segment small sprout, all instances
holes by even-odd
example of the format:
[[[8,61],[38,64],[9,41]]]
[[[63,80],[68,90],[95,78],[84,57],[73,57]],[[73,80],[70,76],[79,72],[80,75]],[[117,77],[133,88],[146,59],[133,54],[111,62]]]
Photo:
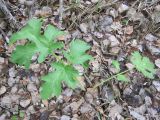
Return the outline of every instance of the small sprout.
[[[113,60],[112,63],[112,65],[116,68],[119,73],[120,70],[120,64],[117,60]]]
[[[14,114],[11,118],[11,120],[18,120],[18,117],[15,115]]]
[[[128,82],[128,80],[124,74],[122,74],[122,72],[120,72],[120,63],[116,60],[113,60],[112,63],[112,65],[116,68],[118,72],[119,72],[121,73],[118,73],[116,77],[115,76],[116,80],[124,82]]]
[[[131,63],[134,65],[133,69],[129,69],[122,72],[120,72],[120,65],[118,61],[117,60],[113,60],[112,63],[113,66],[117,69],[119,73],[117,73],[117,74],[110,77],[97,84],[96,84],[94,88],[98,87],[98,86],[102,85],[106,82],[110,80],[115,78],[116,80],[125,82],[129,82],[129,81],[125,75],[124,74],[135,69],[142,73],[145,77],[152,79],[154,79],[154,75],[156,74],[156,70],[154,64],[150,61],[148,57],[145,57],[141,56],[141,55],[138,51],[134,51],[136,52],[133,52],[130,58]]]
[[[23,111],[20,111],[19,116],[20,118],[24,118],[25,114]]]

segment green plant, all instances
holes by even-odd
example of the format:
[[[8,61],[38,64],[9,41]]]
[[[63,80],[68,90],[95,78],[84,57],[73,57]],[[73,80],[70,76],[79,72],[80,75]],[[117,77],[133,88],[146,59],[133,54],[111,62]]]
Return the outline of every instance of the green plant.
[[[19,111],[19,115],[13,115],[11,116],[11,120],[20,120],[24,118],[25,114],[23,111]]]
[[[112,63],[113,66],[117,69],[117,73],[120,73],[116,76],[116,80],[128,82],[128,80],[124,74],[121,74],[120,69],[120,64],[117,60],[113,60]]]
[[[138,51],[134,51],[136,52],[133,52],[130,58],[131,63],[135,66],[134,67],[133,69],[135,69],[140,72],[146,77],[152,79],[154,79],[154,76],[156,72],[154,64],[149,60],[149,58],[141,56],[141,55]],[[117,60],[113,60],[112,63],[112,64],[117,70],[117,74],[114,75],[103,81],[98,84],[96,84],[94,88],[95,88],[112,79],[117,79],[115,80],[127,82],[130,81],[126,78],[125,73],[129,72],[130,71],[132,70],[130,69],[120,72],[120,64]]]
[[[121,25],[128,25],[129,21],[129,19],[125,18],[127,19],[122,19],[121,23],[123,24]]]
[[[25,114],[25,112],[21,111],[19,113],[19,117],[22,118],[24,118]]]
[[[134,52],[133,54],[132,52],[131,61],[132,63],[138,71],[142,73],[145,77],[152,79],[154,78],[154,75],[156,71],[154,67],[155,67],[153,63],[149,60],[149,58],[141,56],[139,52]]]
[[[38,53],[39,55],[38,59],[38,63],[45,61],[45,58],[49,55],[51,55],[55,57],[56,61],[51,64],[51,65],[54,70],[48,74],[44,76],[40,77],[44,82],[40,89],[42,99],[46,99],[50,98],[54,96],[58,96],[60,95],[62,90],[61,86],[62,82],[64,82],[70,87],[73,89],[79,86],[77,78],[79,77],[79,73],[78,72],[73,66],[78,64],[87,67],[87,62],[93,58],[85,52],[90,49],[89,45],[83,41],[78,39],[72,40],[67,51],[65,51],[63,43],[56,40],[57,37],[65,34],[64,32],[59,30],[53,26],[49,24],[46,28],[43,35],[41,32],[42,21],[39,19],[33,19],[29,21],[27,25],[18,32],[12,35],[10,39],[10,44],[14,43],[18,40],[26,39],[30,42],[28,42],[24,45],[18,45],[14,51],[11,56],[11,61],[20,65],[24,65],[26,69],[27,67],[28,69],[31,63],[31,59],[33,55]],[[64,54],[64,59],[60,59],[55,53],[55,50],[60,50],[61,53]]]
[[[14,114],[11,118],[11,120],[18,120],[18,117],[15,115]]]

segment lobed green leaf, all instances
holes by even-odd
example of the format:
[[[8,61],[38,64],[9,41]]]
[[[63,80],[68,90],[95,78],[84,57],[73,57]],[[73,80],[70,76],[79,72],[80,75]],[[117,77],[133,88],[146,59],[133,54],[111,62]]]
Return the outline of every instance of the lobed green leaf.
[[[149,58],[141,56],[139,52],[135,51],[137,52],[132,53],[131,60],[132,63],[139,72],[143,73],[144,76],[148,78],[153,79],[154,77],[154,73],[155,75],[156,71],[154,67],[155,67],[153,63],[149,60]]]
[[[29,68],[31,61],[32,56],[35,54],[37,50],[36,45],[32,43],[29,43],[25,45],[24,46],[20,45],[16,47],[16,50],[12,53],[11,58],[11,62],[16,63],[20,65],[23,65],[27,68]]]
[[[65,34],[63,31],[61,31],[55,27],[51,25],[48,25],[44,33],[44,35],[47,39],[49,42],[53,40],[54,39],[55,41],[56,38]]]
[[[69,50],[71,51],[65,52],[64,51],[64,56],[65,56],[67,60],[73,64],[80,64],[84,66],[85,66],[86,62],[92,59],[92,56],[91,56],[87,54],[86,53],[87,50],[90,49],[90,46],[86,43],[83,41],[76,39],[77,40],[73,40],[70,44],[70,46]]]
[[[76,80],[79,75],[78,76],[78,71],[73,68],[72,66],[68,65],[64,65],[63,63],[57,62],[53,64],[52,63],[52,67],[56,70],[43,77],[42,78],[43,82],[44,80],[45,82],[42,86],[41,91],[41,95],[42,99],[47,99],[54,96],[59,96],[61,93],[61,84],[63,80],[69,87],[73,89],[77,87],[78,85],[78,81]]]
[[[28,68],[28,67],[30,64],[30,60],[32,56],[36,53],[39,53],[38,62],[40,63],[44,61],[46,57],[54,51],[54,50],[59,49],[63,47],[63,43],[61,42],[57,42],[55,39],[54,41],[52,40],[59,36],[64,34],[65,33],[59,30],[53,26],[52,25],[48,25],[44,33],[44,35],[42,35],[40,31],[41,31],[42,21],[39,19],[31,19],[24,28],[23,28],[18,32],[12,35],[10,39],[10,45],[18,40],[26,39],[30,41],[31,41],[32,44],[34,44],[34,49],[36,49],[34,52],[32,46],[26,46],[25,48],[25,44],[23,47],[17,47],[17,50],[13,52],[13,54],[11,58],[14,63],[18,63],[20,65],[26,65],[24,66]],[[24,46],[24,50],[22,50],[22,53],[18,52],[18,50],[20,51]],[[24,58],[26,58],[26,54],[30,54],[29,55],[24,61]],[[34,54],[31,54],[32,53]]]

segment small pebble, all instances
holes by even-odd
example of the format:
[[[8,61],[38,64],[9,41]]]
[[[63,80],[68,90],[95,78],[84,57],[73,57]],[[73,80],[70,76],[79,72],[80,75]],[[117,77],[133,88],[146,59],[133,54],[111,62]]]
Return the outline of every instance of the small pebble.
[[[121,48],[119,47],[113,47],[110,49],[110,53],[114,54],[118,54]]]
[[[27,86],[27,90],[30,92],[38,91],[36,86],[32,83],[29,83]]]
[[[100,0],[91,0],[92,3],[96,3]]]
[[[106,39],[102,41],[102,44],[107,47],[109,46],[110,42],[108,39]]]
[[[14,78],[10,77],[9,79],[8,77],[8,85],[11,87],[20,80],[18,78]]]
[[[135,120],[146,120],[144,116],[141,115],[135,111],[130,111],[130,114],[135,118],[137,119]]]
[[[12,93],[16,93],[18,90],[17,86],[16,85],[12,87],[11,92]]]
[[[99,32],[95,32],[93,33],[95,37],[99,38],[103,38],[103,34]]]
[[[85,4],[90,5],[92,3],[90,1],[86,1]]]
[[[153,81],[152,83],[157,90],[159,93],[160,91],[160,81]]]
[[[39,72],[40,70],[40,64],[31,64],[30,68],[35,72]]]
[[[14,78],[17,72],[15,69],[16,68],[10,68],[9,71],[9,76],[13,78],[13,76]]]
[[[60,119],[61,120],[70,120],[70,117],[66,115],[62,115]]]
[[[114,47],[119,45],[120,43],[117,38],[113,35],[109,35],[108,40],[111,42],[110,47]]]
[[[147,49],[151,52],[152,55],[160,55],[160,48],[158,47],[156,47],[151,44],[146,44]]]
[[[145,37],[145,40],[147,40],[151,42],[154,41],[158,40],[159,39],[151,34],[147,34]]]
[[[35,1],[36,0],[28,0],[30,1],[26,0],[25,0],[24,4],[28,6],[30,6],[34,5]]]
[[[1,98],[1,104],[2,106],[6,106],[6,107],[10,108],[12,101],[10,97],[11,96],[3,96],[5,97]]]
[[[131,89],[127,87],[123,90],[123,94],[126,95],[130,95],[132,93],[132,89]]]
[[[0,120],[6,120],[6,114],[2,114],[1,116],[0,114]]]
[[[35,12],[35,16],[47,17],[48,16],[52,14],[52,9],[50,7],[46,6],[45,6],[40,10],[36,10]]]
[[[146,96],[145,99],[145,104],[148,106],[152,105],[152,101],[150,97],[148,96]]]
[[[156,12],[155,11],[152,15],[152,19],[153,19],[155,24],[156,24],[160,23],[160,11]]]
[[[81,25],[80,23],[80,30],[85,33],[87,33],[87,29],[88,27],[86,23],[82,23]]]
[[[5,59],[1,57],[0,58],[0,64],[4,64],[5,63]]]
[[[160,59],[156,59],[158,60],[155,60],[155,64],[159,69],[160,67]]]
[[[123,4],[122,3],[118,9],[118,12],[121,13],[122,13],[128,10],[129,8],[127,5]]]
[[[117,115],[121,114],[123,109],[121,105],[115,104],[114,106],[110,108],[110,111],[108,116],[111,118],[112,118],[116,119]]]
[[[6,91],[6,87],[4,86],[3,85],[0,89],[0,95],[4,94]]]
[[[41,104],[41,107],[44,108],[46,106],[43,104]]]
[[[11,93],[10,98],[12,102],[12,103],[19,104],[19,100],[20,96],[17,94],[12,94]]]
[[[134,65],[130,63],[127,63],[126,66],[129,70],[132,70],[134,67]]]
[[[23,5],[24,3],[25,5],[25,1],[27,0],[18,0],[19,3]]]
[[[81,106],[80,111],[82,114],[89,112],[93,110],[90,104],[86,103],[85,103]]]
[[[133,26],[127,26],[125,29],[125,33],[129,35],[133,33]]]
[[[32,101],[33,105],[35,105],[41,101],[41,98],[39,93],[37,92],[39,91],[34,92],[36,91],[32,92],[31,93]]]
[[[27,113],[29,113],[34,114],[35,112],[34,106],[32,105],[33,106],[29,106],[26,112]]]
[[[111,9],[109,12],[110,15],[114,18],[118,17],[118,13],[115,9]]]
[[[137,45],[138,44],[136,39],[133,39],[131,45],[131,46],[136,47]]]
[[[93,40],[92,35],[89,34],[88,36],[84,36],[84,38],[83,39],[87,42],[91,42]]]
[[[24,108],[25,108],[30,104],[31,100],[32,99],[28,99],[26,100],[21,100],[20,102],[20,106]]]
[[[157,12],[160,11],[160,5],[157,5],[155,8],[155,9]]]
[[[71,89],[66,88],[63,92],[64,95],[70,97],[72,96],[73,92],[73,90]]]

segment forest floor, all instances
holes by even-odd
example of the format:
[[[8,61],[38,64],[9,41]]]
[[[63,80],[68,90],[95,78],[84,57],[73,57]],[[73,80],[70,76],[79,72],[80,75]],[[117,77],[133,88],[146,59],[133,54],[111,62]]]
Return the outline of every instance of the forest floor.
[[[0,3],[0,71],[0,120],[160,120],[160,0],[58,0],[3,0]],[[94,59],[90,61],[88,69],[84,71],[83,67],[79,66],[78,70],[83,72],[83,77],[82,82],[86,90],[77,89],[73,90],[64,85],[63,86],[63,90],[61,95],[48,100],[42,100],[39,93],[41,84],[40,75],[48,72],[50,66],[45,62],[38,64],[36,60],[32,62],[29,70],[25,70],[24,68],[10,62],[10,56],[15,47],[15,46],[8,46],[9,39],[11,35],[21,29],[31,18],[43,18],[46,25],[51,24],[68,33],[67,35],[60,38],[58,38],[66,44],[73,39],[78,38],[83,40],[92,46],[88,53],[92,55]],[[117,81],[115,78],[98,86],[95,90],[94,86],[106,79],[115,74],[115,70],[111,64],[113,60],[119,60],[122,71],[127,68],[129,69],[133,66],[128,60],[131,55],[134,51],[139,51],[142,55],[147,57],[154,63],[156,71],[155,78],[151,80],[145,77],[139,72],[135,70],[128,72],[126,75],[130,82],[126,83],[126,82]]]

